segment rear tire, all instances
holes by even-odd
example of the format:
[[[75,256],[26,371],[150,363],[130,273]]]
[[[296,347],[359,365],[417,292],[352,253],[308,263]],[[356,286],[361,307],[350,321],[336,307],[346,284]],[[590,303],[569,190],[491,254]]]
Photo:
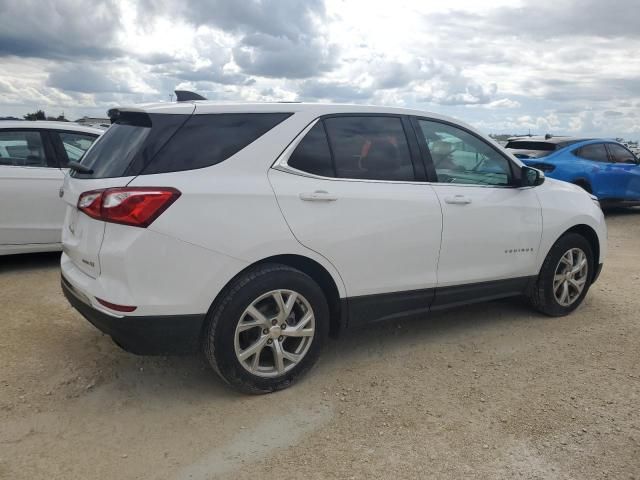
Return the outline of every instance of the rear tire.
[[[313,279],[301,271],[279,264],[263,264],[250,269],[231,282],[207,316],[207,324],[203,339],[203,350],[211,366],[222,379],[234,388],[244,393],[261,394],[287,388],[308,371],[316,362],[329,331],[329,309],[323,291]]]
[[[562,236],[551,248],[543,264],[536,282],[528,295],[530,302],[535,309],[549,316],[562,316],[567,315],[576,309],[583,301],[589,289],[594,273],[594,257],[590,243],[581,235],[574,233],[569,233]],[[580,269],[578,265],[583,265]]]

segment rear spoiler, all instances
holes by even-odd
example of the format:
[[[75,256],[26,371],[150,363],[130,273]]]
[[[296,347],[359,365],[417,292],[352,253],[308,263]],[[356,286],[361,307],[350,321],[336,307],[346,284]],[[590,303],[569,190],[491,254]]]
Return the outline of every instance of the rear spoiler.
[[[112,125],[115,122],[124,115],[129,114],[134,117],[147,117],[147,113],[144,109],[132,107],[120,107],[111,109],[107,112]]]
[[[138,116],[138,117],[146,115],[149,113],[147,109],[134,106],[130,107],[117,107],[110,109],[107,113],[112,124],[124,114],[129,114],[134,117]],[[206,98],[194,92],[183,90],[175,90],[177,102],[187,102],[197,100],[207,100]]]

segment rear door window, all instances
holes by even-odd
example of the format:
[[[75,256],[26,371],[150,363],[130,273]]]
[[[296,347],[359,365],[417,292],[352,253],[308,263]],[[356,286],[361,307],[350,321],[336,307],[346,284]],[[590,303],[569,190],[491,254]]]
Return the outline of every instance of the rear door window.
[[[592,144],[584,146],[580,148],[575,153],[580,157],[588,160],[600,162],[609,162],[607,152],[603,143],[599,143],[597,144]]]
[[[409,147],[400,117],[384,116],[341,116],[326,118],[324,121],[333,154],[336,176],[340,178],[398,181],[415,181],[415,175]]]
[[[335,177],[335,172],[333,166],[331,154],[325,130],[322,121],[318,121],[306,135],[298,145],[287,162],[289,166],[298,170],[316,175],[328,177]]]
[[[0,165],[5,165],[29,167],[49,167],[48,160],[41,132],[37,130],[9,130],[7,131],[0,131]]]

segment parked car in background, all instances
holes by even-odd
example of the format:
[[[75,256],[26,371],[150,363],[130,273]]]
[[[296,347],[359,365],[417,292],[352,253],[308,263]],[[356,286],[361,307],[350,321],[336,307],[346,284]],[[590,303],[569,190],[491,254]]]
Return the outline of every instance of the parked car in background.
[[[64,202],[60,200],[59,194],[69,161],[79,161],[87,150],[103,131],[66,122],[38,121],[0,121],[0,255],[61,250],[61,232],[65,209]]]
[[[576,184],[593,194],[605,205],[635,206],[640,204],[640,160],[625,146],[612,140],[546,136],[545,138],[527,137],[510,139],[506,146],[509,151],[528,165],[543,171],[546,176]]]
[[[553,316],[566,315],[580,304],[597,277],[606,254],[606,225],[597,200],[577,186],[544,178],[542,172],[525,166],[488,138],[460,122],[436,114],[396,108],[311,104],[219,104],[204,102],[185,102],[114,109],[114,123],[64,181],[63,198],[67,204],[61,264],[63,290],[71,305],[126,350],[144,354],[188,353],[203,349],[214,370],[229,384],[245,392],[260,393],[286,388],[314,364],[328,332],[387,319],[426,316],[429,311],[496,298],[526,295],[536,309]]]

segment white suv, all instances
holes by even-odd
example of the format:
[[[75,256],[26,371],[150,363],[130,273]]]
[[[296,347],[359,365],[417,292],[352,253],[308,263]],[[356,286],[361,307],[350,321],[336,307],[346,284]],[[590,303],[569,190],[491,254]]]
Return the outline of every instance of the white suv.
[[[499,146],[470,127],[440,115],[397,108],[311,104],[216,104],[208,102],[182,102],[110,110],[114,124],[92,147],[64,184],[63,197],[68,206],[63,234],[62,284],[65,295],[77,310],[124,349],[141,354],[165,354],[204,351],[213,368],[227,382],[242,391],[258,393],[284,389],[313,365],[329,332],[388,319],[426,316],[430,310],[523,294],[543,313],[560,317],[576,309],[599,274],[606,251],[606,225],[597,201],[576,185],[545,179],[540,171],[524,166]]]

